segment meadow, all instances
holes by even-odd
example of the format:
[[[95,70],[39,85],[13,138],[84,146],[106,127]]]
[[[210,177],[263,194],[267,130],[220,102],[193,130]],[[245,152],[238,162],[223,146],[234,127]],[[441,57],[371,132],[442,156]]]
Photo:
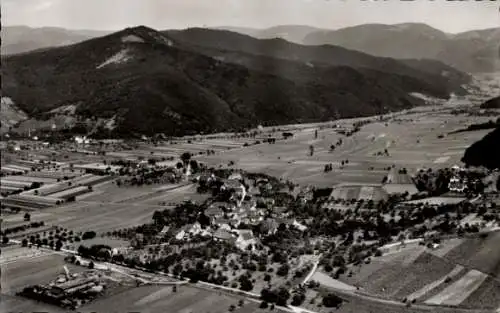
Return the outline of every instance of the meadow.
[[[318,139],[314,137],[314,128],[306,128],[294,131],[294,136],[286,140],[280,140],[273,144],[264,143],[243,148],[234,149],[208,156],[204,155],[196,157],[211,166],[227,165],[231,161],[235,162],[234,167],[252,171],[258,171],[285,178],[304,185],[329,186],[339,183],[355,183],[380,184],[383,177],[388,174],[387,167],[394,165],[398,168],[407,168],[409,175],[424,167],[450,167],[459,163],[465,148],[486,134],[486,130],[448,134],[466,124],[489,120],[487,117],[472,117],[456,116],[445,112],[420,112],[404,115],[404,119],[397,118],[387,122],[376,122],[363,126],[360,131],[349,137],[340,134],[333,128],[328,128],[318,131]],[[324,164],[333,164],[333,171],[324,174]],[[341,138],[343,143],[330,152],[330,146],[335,144]],[[314,146],[313,157],[308,154],[310,145]],[[273,136],[280,138],[282,132],[274,132]],[[376,155],[386,149],[389,155]],[[349,123],[344,120],[337,123],[342,126]],[[342,167],[342,160],[349,160]]]
[[[90,305],[79,308],[79,312],[107,312],[111,313],[126,312],[146,312],[150,313],[177,312],[196,312],[223,313],[227,312],[232,304],[235,308],[233,312],[240,313],[255,313],[268,312],[268,310],[259,309],[257,303],[248,300],[244,300],[243,306],[239,306],[239,302],[240,298],[236,296],[231,296],[215,291],[210,291],[190,286],[178,286],[176,293],[171,286],[144,286],[137,288],[131,289],[105,299],[98,300]]]

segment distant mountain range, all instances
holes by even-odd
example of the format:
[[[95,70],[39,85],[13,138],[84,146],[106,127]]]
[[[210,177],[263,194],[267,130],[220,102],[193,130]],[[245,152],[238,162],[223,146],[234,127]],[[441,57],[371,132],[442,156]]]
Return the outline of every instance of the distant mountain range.
[[[273,125],[304,122],[323,121],[339,118],[371,115],[423,105],[423,100],[409,94],[416,93],[447,99],[451,93],[464,93],[462,86],[471,80],[469,76],[437,61],[411,60],[398,61],[331,46],[310,47],[293,44],[281,39],[260,40],[247,36],[226,31],[199,29],[159,32],[148,27],[140,26],[68,46],[51,48],[2,57],[3,83],[3,96],[10,98],[16,106],[32,117],[45,118],[56,111],[70,112],[80,120],[105,119],[106,128],[120,136],[162,133],[169,135],[183,135],[203,132],[236,131],[259,125]]]
[[[457,34],[448,34],[424,24],[414,23],[405,23],[395,25],[373,24],[367,24],[335,30],[327,30],[315,29],[308,26],[289,25],[260,30],[240,28],[233,30],[238,32],[259,38],[283,38],[297,43],[309,45],[320,45],[331,44],[363,52],[377,56],[401,59],[432,59],[441,61],[447,64],[467,72],[491,72],[500,70],[500,28],[470,31]]]
[[[62,28],[51,27],[35,28],[24,26],[3,26],[1,30],[1,40],[2,38],[1,51],[1,55],[10,54],[14,54],[21,53],[44,48],[62,46],[73,44],[109,33],[105,31],[79,30],[69,30]]]
[[[424,24],[414,23],[405,23],[392,25],[376,24],[367,24],[335,30],[330,30],[302,25],[284,25],[261,29],[238,27],[216,27],[215,30],[227,30],[251,36],[258,39],[266,39],[281,38],[294,43],[309,45],[334,45],[362,52],[376,56],[400,59],[428,59],[437,60],[463,71],[472,73],[500,71],[500,28],[469,31],[456,34],[448,34]],[[20,53],[43,48],[72,44],[110,33],[105,31],[68,30],[60,28],[31,28],[23,26],[3,26],[1,55]]]
[[[219,30],[226,30],[243,34],[251,36],[258,39],[268,39],[281,38],[294,43],[303,44],[306,36],[312,33],[324,31],[328,30],[304,25],[281,25],[263,29],[249,28],[224,26],[213,28]]]

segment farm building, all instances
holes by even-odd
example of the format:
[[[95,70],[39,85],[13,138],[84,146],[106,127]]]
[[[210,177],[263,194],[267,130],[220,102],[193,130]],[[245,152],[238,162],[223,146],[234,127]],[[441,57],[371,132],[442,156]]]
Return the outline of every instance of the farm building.
[[[247,249],[251,244],[253,249],[254,247],[257,243],[257,239],[254,236],[252,231],[250,230],[239,230],[238,232],[238,236],[235,242],[235,244],[239,249],[243,250],[247,250]]]
[[[214,240],[218,241],[235,242],[236,240],[235,236],[229,231],[224,229],[219,229],[214,232],[213,237]]]
[[[97,284],[99,280],[97,275],[94,275],[86,277],[81,277],[63,282],[64,283],[57,284],[53,286],[51,291],[56,294],[67,293],[65,294],[70,294],[83,289],[87,289]]]
[[[260,230],[262,234],[263,233],[270,235],[276,233],[276,230],[277,232],[279,226],[278,222],[275,219],[269,218],[261,222],[260,226]]]
[[[196,223],[184,226],[180,231],[179,230],[175,236],[175,238],[178,240],[186,239],[190,237],[190,236],[194,236],[198,234],[202,234],[204,232],[201,226],[197,221]]]
[[[467,186],[466,181],[458,177],[452,177],[448,185],[448,189],[453,192],[457,192],[460,193],[464,192]]]
[[[212,205],[204,211],[204,214],[211,219],[214,219],[222,217],[224,214],[224,213],[223,209],[218,206],[214,206]]]

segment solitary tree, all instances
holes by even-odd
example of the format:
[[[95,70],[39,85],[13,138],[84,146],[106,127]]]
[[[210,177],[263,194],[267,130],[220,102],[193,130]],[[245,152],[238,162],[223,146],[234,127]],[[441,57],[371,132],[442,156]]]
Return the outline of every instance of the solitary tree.
[[[25,213],[24,217],[24,221],[30,221],[31,216],[30,215],[29,213]]]
[[[181,155],[181,159],[185,165],[186,164],[188,163],[188,162],[191,158],[191,154],[189,152],[185,152]]]

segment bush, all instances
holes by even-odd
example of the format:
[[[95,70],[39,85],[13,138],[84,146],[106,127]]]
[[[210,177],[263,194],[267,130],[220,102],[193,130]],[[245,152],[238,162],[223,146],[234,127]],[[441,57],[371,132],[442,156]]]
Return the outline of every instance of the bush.
[[[330,293],[324,297],[322,302],[325,307],[339,307],[342,303],[343,300],[339,297],[334,294]]]
[[[299,306],[304,302],[306,297],[304,293],[302,291],[301,293],[297,293],[293,296],[292,300],[291,305],[295,306]]]
[[[268,303],[266,301],[262,301],[260,305],[259,304],[259,308],[265,309],[268,308]]]
[[[240,289],[244,291],[251,291],[253,289],[253,285],[251,281],[246,276],[242,276],[242,278],[240,278]]]
[[[289,265],[287,264],[283,264],[282,267],[281,265],[277,271],[277,275],[282,276],[286,276],[288,274],[289,270]]]
[[[82,236],[82,240],[92,239],[96,237],[96,233],[93,231],[89,231],[85,232]]]

